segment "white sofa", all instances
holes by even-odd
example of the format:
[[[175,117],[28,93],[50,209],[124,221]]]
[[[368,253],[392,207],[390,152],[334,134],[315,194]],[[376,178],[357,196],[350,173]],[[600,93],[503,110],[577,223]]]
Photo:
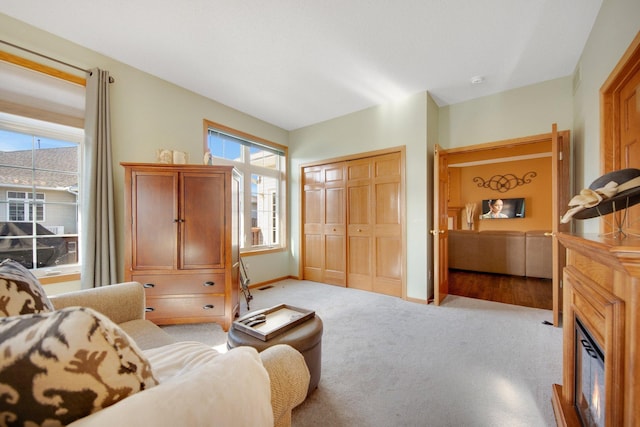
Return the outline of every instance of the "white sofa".
[[[305,399],[310,377],[304,358],[298,351],[287,345],[273,346],[259,353],[251,347],[239,347],[222,354],[200,342],[177,342],[159,327],[144,318],[145,294],[141,283],[131,282],[64,294],[47,299],[37,280],[16,278],[15,273],[27,275],[16,266],[2,262],[0,278],[0,346],[4,356],[0,361],[0,425],[21,425],[43,407],[44,418],[49,419],[52,407],[64,412],[70,412],[83,405],[95,411],[75,417],[69,426],[109,426],[290,426],[292,409]],[[50,426],[61,425],[57,420],[42,423]],[[68,404],[71,399],[79,400],[81,405]]]
[[[79,291],[51,297],[51,301],[56,309],[72,306],[86,306],[101,312],[116,322],[143,350],[160,382],[157,386],[136,394],[72,424],[74,426],[152,425],[157,426],[212,426],[217,425],[260,426],[264,425],[291,426],[291,410],[305,399],[310,376],[302,355],[290,346],[275,346],[260,353],[249,347],[241,347],[222,354],[203,344],[192,342],[177,342],[159,327],[144,318],[145,299],[143,286],[135,281],[105,287]]]

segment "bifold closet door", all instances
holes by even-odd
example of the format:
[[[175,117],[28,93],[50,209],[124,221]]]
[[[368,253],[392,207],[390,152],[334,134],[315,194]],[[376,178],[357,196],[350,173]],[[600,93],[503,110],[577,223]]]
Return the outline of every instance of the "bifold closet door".
[[[373,290],[374,243],[373,234],[373,224],[374,208],[372,191],[373,161],[369,158],[347,161],[347,228],[348,256],[347,281],[348,287],[369,291]]]
[[[374,256],[373,283],[373,292],[402,297],[403,260],[402,209],[401,199],[402,183],[402,165],[400,152],[373,157],[372,160],[373,179],[372,184],[374,208],[373,225]]]
[[[347,179],[348,197],[347,204],[348,276],[347,285],[351,287],[396,296],[402,296],[402,258],[401,177],[401,157],[399,152],[347,162]]]
[[[303,275],[305,279],[343,286],[346,284],[345,199],[345,176],[344,163],[340,163],[308,167],[303,169],[304,199],[303,203],[304,239],[304,262]]]
[[[305,279],[344,286],[402,297],[403,258],[402,212],[401,208],[402,180],[402,157],[400,151],[325,165],[304,167],[302,171],[303,189],[303,275]]]

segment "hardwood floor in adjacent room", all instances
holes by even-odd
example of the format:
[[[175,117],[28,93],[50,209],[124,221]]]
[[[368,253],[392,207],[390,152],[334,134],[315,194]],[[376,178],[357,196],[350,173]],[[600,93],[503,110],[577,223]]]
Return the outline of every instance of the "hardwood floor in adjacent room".
[[[475,272],[449,269],[449,294],[524,306],[552,310],[552,279],[547,279]]]

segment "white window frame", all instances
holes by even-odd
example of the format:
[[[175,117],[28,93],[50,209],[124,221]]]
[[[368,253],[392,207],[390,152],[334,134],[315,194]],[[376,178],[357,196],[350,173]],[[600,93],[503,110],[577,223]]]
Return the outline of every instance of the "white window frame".
[[[288,152],[286,147],[207,120],[204,120],[204,149],[205,153],[209,151],[209,131],[229,136],[239,141],[243,145],[241,159],[233,160],[212,156],[212,164],[229,165],[234,166],[242,177],[242,182],[240,208],[242,212],[240,252],[244,254],[271,251],[287,250],[287,225],[286,192]],[[270,206],[267,223],[261,229],[262,237],[261,241],[254,242],[255,235],[252,229],[252,175],[258,175],[276,179],[277,193],[275,197],[278,201],[274,211],[274,205],[272,201],[274,189],[265,193],[263,203]],[[251,164],[250,150],[251,146],[279,154],[279,169],[274,169]],[[271,243],[274,232],[278,240],[276,244]],[[260,208],[256,201],[257,215],[260,215]],[[265,240],[265,233],[269,233],[270,238]]]
[[[82,145],[84,141],[84,129],[59,124],[6,113],[0,111],[0,129],[29,135],[35,138],[40,137],[45,137],[78,144],[78,183],[81,179]],[[67,264],[56,266],[38,267],[34,265],[32,272],[40,279],[55,278],[51,281],[59,281],[67,277],[79,278],[81,260],[79,259],[77,264]],[[80,233],[81,213],[78,198],[78,215],[76,219],[78,233],[58,235],[64,237],[77,237],[80,242]],[[10,192],[23,192],[36,195],[41,193],[33,189],[26,189],[22,190],[8,190],[6,194]],[[43,223],[39,218],[35,221],[31,219],[22,222]],[[42,206],[45,200],[37,200],[37,204]],[[74,242],[68,242],[66,246],[74,247]],[[7,196],[7,215],[9,207],[9,200]],[[47,208],[43,207],[43,219]],[[30,198],[25,198],[25,203],[29,203]],[[79,248],[75,244],[75,254]],[[19,199],[10,199],[14,202]],[[48,283],[47,279],[42,283]]]
[[[7,208],[6,218],[10,221],[21,222],[34,222],[33,213],[35,209],[35,222],[42,222],[46,221],[45,214],[46,197],[44,193],[39,192],[35,192],[36,200],[32,202],[34,193],[29,191],[23,191],[9,190],[6,192]],[[22,219],[12,219],[12,206],[23,206]],[[11,193],[21,194],[25,197],[11,197]],[[37,196],[43,196],[40,198]]]

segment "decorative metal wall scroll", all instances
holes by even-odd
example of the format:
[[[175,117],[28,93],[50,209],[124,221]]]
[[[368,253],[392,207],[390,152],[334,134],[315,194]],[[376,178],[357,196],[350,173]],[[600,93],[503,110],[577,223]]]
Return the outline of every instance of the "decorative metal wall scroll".
[[[480,177],[474,177],[473,182],[477,183],[477,187],[485,188],[504,193],[519,186],[531,183],[533,178],[537,176],[536,172],[531,171],[526,173],[520,178],[513,174],[495,175],[486,180]]]

